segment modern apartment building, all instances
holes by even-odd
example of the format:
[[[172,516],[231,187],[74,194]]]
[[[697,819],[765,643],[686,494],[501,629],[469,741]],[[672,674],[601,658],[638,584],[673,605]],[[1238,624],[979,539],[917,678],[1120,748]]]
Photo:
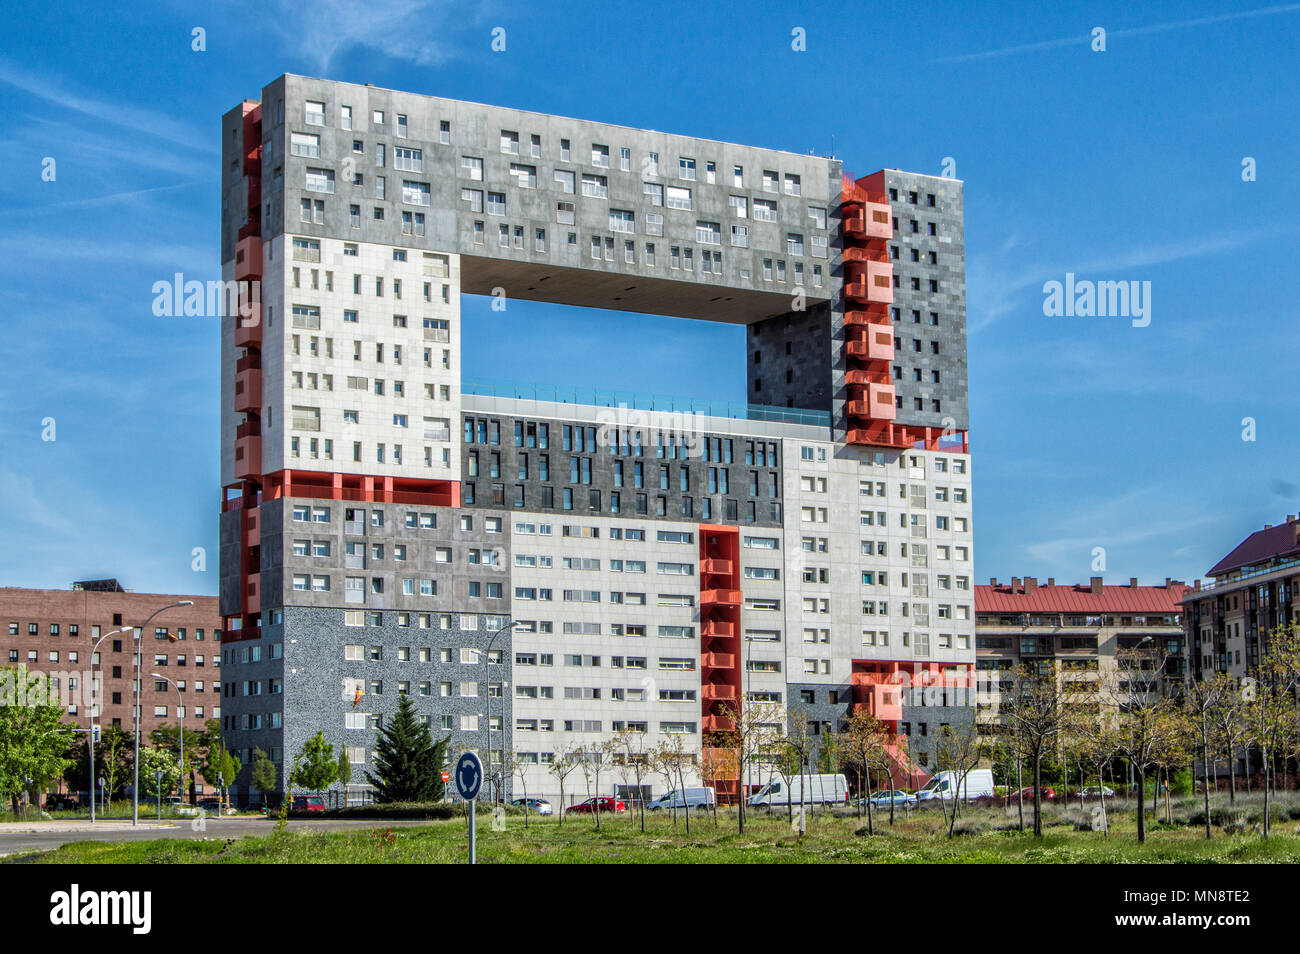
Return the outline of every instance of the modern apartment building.
[[[377,727],[407,693],[437,734],[524,765],[529,793],[555,791],[547,766],[562,752],[598,744],[623,728],[646,733],[647,746],[676,737],[694,754],[725,745],[726,709],[755,699],[789,706],[819,731],[835,731],[854,706],[867,706],[897,732],[956,697],[902,688],[968,681],[975,666],[961,182],[889,170],[853,180],[837,160],[288,75],[223,117],[223,278],[261,292],[223,320],[221,610],[226,621],[224,723],[233,749],[264,748],[283,766],[317,730],[348,753],[362,789]],[[750,403],[731,405],[586,391],[580,382],[488,386],[462,379],[460,297],[464,293],[745,324]],[[736,795],[739,779],[716,779],[723,795]],[[961,703],[946,718],[971,718]]]
[[[1196,581],[1183,597],[1185,627],[1192,675],[1201,680],[1221,671],[1241,678],[1260,663],[1267,648],[1269,632],[1300,620],[1300,606],[1295,597],[1300,588],[1300,523],[1295,515],[1287,515],[1285,522],[1255,531],[1207,572],[1211,582]]]
[[[1146,694],[1165,680],[1182,681],[1185,671],[1185,644],[1181,615],[1185,584],[1167,578],[1162,585],[1140,585],[1135,577],[1124,584],[1105,584],[1102,577],[1092,577],[1087,584],[1059,584],[1051,577],[1042,585],[1035,577],[1013,578],[1006,584],[994,579],[975,588],[976,630],[976,663],[979,687],[978,720],[982,732],[995,733],[1003,694],[1011,691],[1013,674],[1024,666],[1056,674],[1059,691],[1068,705],[1113,712],[1128,693]],[[1137,673],[1119,670],[1125,651],[1131,651]]]
[[[40,673],[67,712],[67,721],[85,727],[91,719],[91,666],[97,688],[93,698],[95,723],[132,730],[136,637],[142,638],[141,730],[145,738],[158,726],[175,726],[180,719],[189,730],[202,731],[207,720],[221,717],[219,657],[222,621],[215,597],[168,595],[127,591],[112,579],[75,583],[69,590],[0,588],[0,617],[5,627],[0,638],[0,665],[12,668],[25,666],[29,674]],[[142,632],[142,627],[156,611],[183,600],[194,602],[159,613]],[[153,678],[153,674],[167,677],[173,682]]]

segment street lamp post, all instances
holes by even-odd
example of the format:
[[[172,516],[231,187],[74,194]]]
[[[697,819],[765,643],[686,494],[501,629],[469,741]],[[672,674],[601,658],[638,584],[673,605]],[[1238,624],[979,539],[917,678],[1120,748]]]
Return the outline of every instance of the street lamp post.
[[[144,631],[156,616],[169,609],[193,605],[193,600],[182,600],[160,608],[150,615],[140,627],[140,633],[136,637],[136,653],[134,679],[134,737],[133,782],[133,827],[137,827],[139,819],[139,767],[142,661],[142,651]],[[168,634],[169,641],[175,642],[176,638]]]
[[[152,678],[167,682],[177,691],[178,699],[178,707],[177,711],[178,723],[180,778],[181,796],[183,800],[186,794],[184,762],[183,733],[183,717],[182,713],[184,708],[183,701],[179,685],[171,679],[161,674],[151,673]]]
[[[485,755],[489,773],[491,770],[491,753],[490,749],[491,737],[490,725],[491,707],[490,669],[492,648],[497,638],[503,633],[519,625],[517,621],[511,620],[494,632],[488,643],[486,651],[481,653],[484,657],[485,673],[487,677],[485,688],[485,734],[486,744]],[[503,778],[497,777],[497,801],[503,801]]]
[[[94,662],[99,647],[106,638],[126,632],[127,628],[123,627],[103,635],[93,644],[90,659],[90,671],[89,669],[91,701],[89,708],[89,734],[88,738],[89,758],[89,784],[91,800],[91,823],[95,823],[95,772],[94,761],[95,727],[94,723],[96,706],[95,699]]]

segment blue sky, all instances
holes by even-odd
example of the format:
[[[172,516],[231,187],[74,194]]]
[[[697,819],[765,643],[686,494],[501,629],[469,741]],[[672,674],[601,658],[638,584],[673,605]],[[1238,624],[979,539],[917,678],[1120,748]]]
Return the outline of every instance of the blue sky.
[[[949,156],[965,186],[970,380],[977,576],[1087,579],[1096,546],[1106,547],[1107,578],[1192,579],[1251,531],[1300,508],[1295,435],[1297,164],[1297,3],[1096,3],[1044,12],[1038,4],[796,4],[640,5],[554,2],[464,4],[263,0],[199,5],[139,2],[104,16],[102,4],[8,4],[0,57],[0,89],[6,109],[0,198],[7,213],[0,237],[0,357],[0,539],[0,585],[65,587],[72,579],[113,574],[138,590],[215,593],[218,491],[218,332],[215,320],[154,317],[151,286],[178,271],[200,280],[219,276],[219,116],[281,73],[292,72],[803,152],[834,153],[858,176],[887,166],[937,174]],[[645,390],[744,401],[743,332],[728,326],[511,303],[506,333],[487,339],[484,303],[468,299],[465,317],[465,376]],[[1043,317],[1043,283],[1069,272],[1086,279],[1151,281],[1152,323],[1143,329],[1121,319]],[[506,28],[506,52],[490,51],[491,30]],[[206,29],[206,53],[190,50],[193,27]],[[1105,52],[1090,50],[1091,29],[1107,30]],[[1242,182],[1242,158],[1256,159],[1257,181]],[[790,49],[793,28],[806,29],[807,52]],[[41,180],[43,158],[56,159],[56,181]],[[1256,420],[1256,441],[1242,441],[1244,417]],[[192,570],[194,547],[206,548],[206,570]],[[55,419],[55,441],[41,440],[44,419]]]

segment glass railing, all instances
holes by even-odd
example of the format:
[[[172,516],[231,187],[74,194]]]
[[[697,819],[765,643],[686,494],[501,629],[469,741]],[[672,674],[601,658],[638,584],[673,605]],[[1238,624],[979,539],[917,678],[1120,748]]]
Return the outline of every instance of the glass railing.
[[[714,417],[804,425],[829,428],[831,423],[828,411],[769,406],[735,402],[710,401],[693,398],[618,390],[569,387],[476,379],[462,380],[461,391],[465,394],[588,406],[609,407],[673,413],[688,413]]]

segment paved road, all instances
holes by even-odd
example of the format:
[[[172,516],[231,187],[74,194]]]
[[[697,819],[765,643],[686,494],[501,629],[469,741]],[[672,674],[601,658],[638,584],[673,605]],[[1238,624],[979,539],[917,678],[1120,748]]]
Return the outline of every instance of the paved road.
[[[118,821],[97,822],[92,831],[88,822],[12,824],[0,825],[0,856],[36,850],[50,850],[64,844],[80,841],[133,841],[163,838],[205,838],[220,839],[270,834],[274,827],[274,820],[258,817],[236,817],[232,818],[207,818],[205,830],[195,830],[188,819],[178,819],[173,825],[142,822],[139,828],[132,829],[129,822],[124,824]],[[338,831],[354,829],[401,827],[429,824],[421,820],[290,820],[287,827],[292,830]]]

